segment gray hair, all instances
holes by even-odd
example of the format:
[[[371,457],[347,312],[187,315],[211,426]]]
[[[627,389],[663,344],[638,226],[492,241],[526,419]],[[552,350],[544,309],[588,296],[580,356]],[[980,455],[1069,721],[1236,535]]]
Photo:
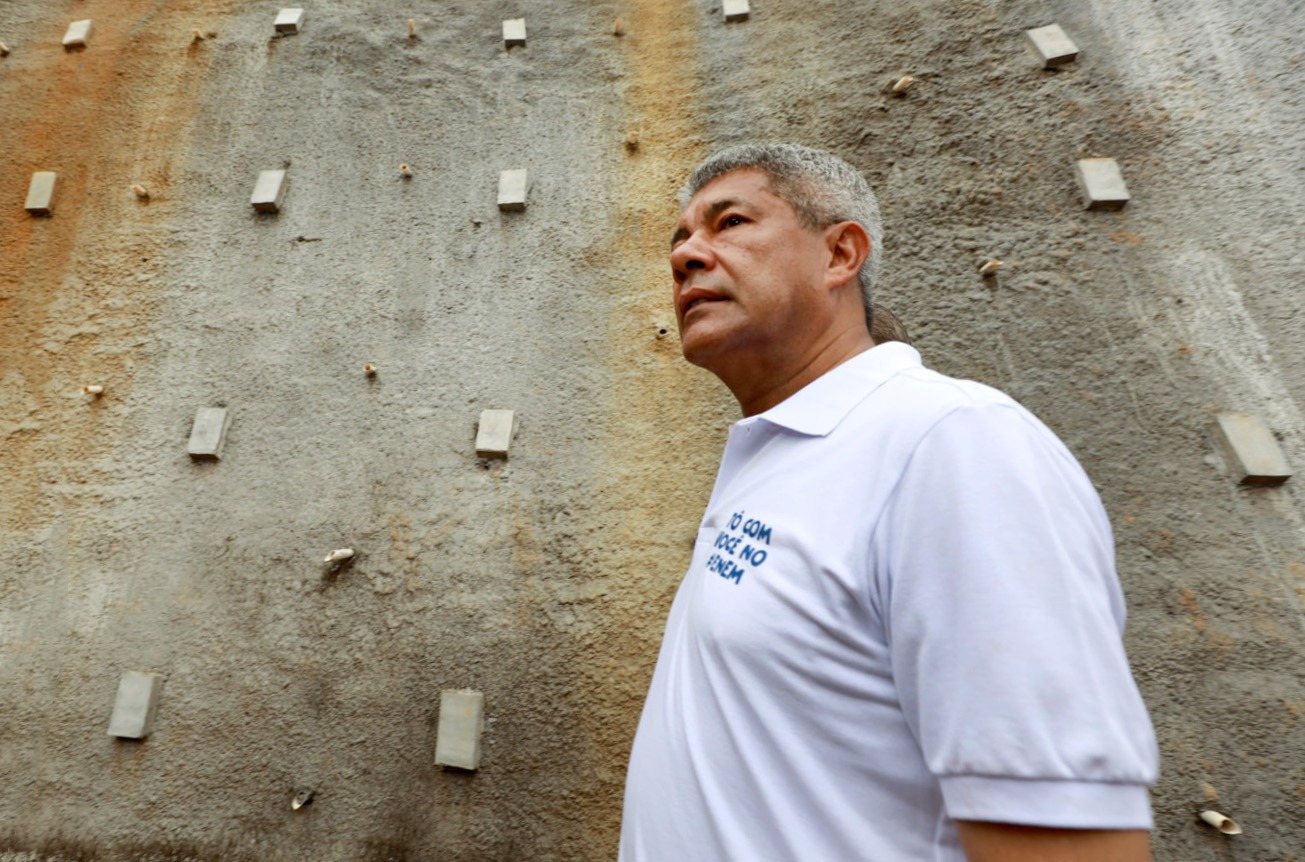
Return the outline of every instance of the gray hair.
[[[870,253],[858,274],[868,324],[872,318],[872,293],[881,260],[883,227],[877,200],[863,176],[847,162],[827,152],[793,144],[745,144],[730,147],[711,156],[695,169],[679,192],[679,203],[682,211],[695,194],[712,181],[732,171],[752,168],[761,170],[768,176],[773,192],[792,206],[801,224],[809,230],[819,230],[842,221],[856,222],[865,229],[870,239]]]

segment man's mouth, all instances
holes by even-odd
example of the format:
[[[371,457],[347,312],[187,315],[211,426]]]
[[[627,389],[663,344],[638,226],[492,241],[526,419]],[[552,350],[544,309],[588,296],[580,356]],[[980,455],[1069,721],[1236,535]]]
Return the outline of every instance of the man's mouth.
[[[687,317],[694,308],[702,304],[724,300],[725,297],[719,295],[703,292],[696,296],[693,296],[684,304],[682,312],[682,318]]]

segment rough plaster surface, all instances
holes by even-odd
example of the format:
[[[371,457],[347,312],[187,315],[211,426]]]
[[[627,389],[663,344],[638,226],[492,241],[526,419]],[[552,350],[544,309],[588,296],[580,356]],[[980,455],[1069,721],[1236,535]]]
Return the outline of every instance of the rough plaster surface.
[[[1258,413],[1298,470],[1305,462],[1305,362],[1298,294],[1305,277],[1303,22],[1288,0],[1246,6],[1224,0],[865,3],[855,16],[833,0],[757,0],[750,21],[726,26],[711,0],[551,0],[530,5],[530,46],[503,50],[500,4],[335,0],[311,6],[299,35],[272,37],[277,3],[210,0],[14,0],[0,5],[0,104],[0,473],[0,714],[12,737],[0,752],[0,859],[604,860],[613,858],[625,758],[670,598],[686,561],[733,405],[719,385],[677,358],[664,258],[676,184],[712,146],[754,137],[831,147],[862,168],[881,192],[888,231],[880,300],[903,316],[931,366],[1008,389],[1060,432],[1096,481],[1114,521],[1131,617],[1128,646],[1164,749],[1154,845],[1158,862],[1305,859],[1305,520],[1298,483],[1248,491],[1230,481],[1204,430],[1216,409]],[[486,693],[483,765],[473,776],[433,767],[439,690],[466,687]],[[105,736],[118,678],[128,668],[166,677],[154,734],[140,744]],[[1118,214],[1081,211],[1072,163],[1094,155],[1119,159],[1134,200]],[[222,462],[192,463],[184,448],[198,406],[228,406],[233,417]],[[475,423],[483,408],[515,409],[520,423],[509,463],[475,458]],[[1060,71],[1039,70],[1022,32],[1060,22],[1083,53]],[[252,213],[247,198],[258,171],[284,167],[290,184],[279,215]],[[21,206],[33,170],[60,172],[55,216],[34,220]],[[530,208],[501,214],[494,201],[499,170],[530,169]],[[1238,819],[1247,834],[1229,840],[1195,818],[1208,805]],[[96,21],[89,47],[69,54],[58,43],[69,20]],[[1007,261],[995,281],[974,271],[989,256]],[[908,72],[917,82],[903,98],[882,89]],[[359,551],[343,565],[321,564],[337,546]],[[312,805],[290,810],[298,787],[315,789]]]

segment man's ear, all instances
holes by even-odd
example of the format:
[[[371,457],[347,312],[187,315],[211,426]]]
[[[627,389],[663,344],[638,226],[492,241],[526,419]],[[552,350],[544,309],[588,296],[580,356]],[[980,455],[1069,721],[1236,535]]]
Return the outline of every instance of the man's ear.
[[[855,222],[848,221],[834,224],[826,228],[826,241],[830,254],[830,258],[826,273],[826,287],[834,288],[855,280],[862,266],[870,254],[870,239],[864,227]]]

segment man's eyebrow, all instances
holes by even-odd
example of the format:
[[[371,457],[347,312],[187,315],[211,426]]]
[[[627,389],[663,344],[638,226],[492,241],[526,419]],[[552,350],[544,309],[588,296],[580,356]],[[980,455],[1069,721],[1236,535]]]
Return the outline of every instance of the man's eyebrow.
[[[742,200],[735,198],[725,198],[715,202],[709,206],[704,215],[706,221],[710,222],[723,211],[736,206],[746,205]],[[672,249],[689,235],[690,231],[685,226],[680,226],[673,233],[670,242]]]

